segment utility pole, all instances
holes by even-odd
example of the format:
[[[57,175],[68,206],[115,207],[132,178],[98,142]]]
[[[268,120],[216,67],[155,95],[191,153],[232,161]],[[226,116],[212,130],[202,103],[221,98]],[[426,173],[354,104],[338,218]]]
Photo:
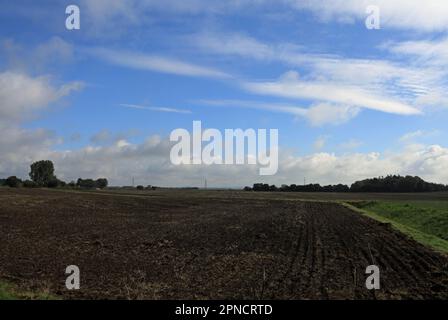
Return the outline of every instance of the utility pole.
[[[306,177],[304,177],[304,186],[306,186]]]
[[[205,189],[207,189],[207,180],[205,177],[204,188]]]
[[[132,186],[135,187],[135,179],[136,178],[132,177]]]

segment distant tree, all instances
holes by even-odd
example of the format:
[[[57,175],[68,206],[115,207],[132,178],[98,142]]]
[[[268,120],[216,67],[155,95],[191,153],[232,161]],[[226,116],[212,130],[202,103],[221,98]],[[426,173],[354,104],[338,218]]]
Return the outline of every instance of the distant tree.
[[[49,182],[54,180],[56,178],[54,174],[54,166],[52,162],[48,160],[41,160],[43,161],[34,162],[31,166],[31,170],[29,174],[31,180],[35,182],[38,186],[48,186]]]
[[[333,192],[349,192],[350,190],[350,189],[347,185],[339,184],[333,187]]]
[[[0,186],[4,186],[6,181],[6,179],[0,179]]]
[[[47,183],[46,186],[49,188],[55,188],[59,187],[59,180],[56,178],[52,178],[54,179],[50,179]]]
[[[353,183],[350,189],[351,192],[401,192],[405,193],[410,192],[428,192],[443,191],[447,190],[447,186],[441,184],[429,183],[425,181],[419,177],[392,175],[388,175],[390,176],[370,179],[367,179]]]
[[[264,192],[270,191],[270,186],[267,184],[257,183],[253,185],[253,190],[256,191],[266,191]]]
[[[140,185],[139,185],[135,188],[138,190],[144,190],[145,189],[144,186]]]
[[[245,186],[243,190],[246,191],[252,191],[252,188],[248,186],[246,186],[246,188]]]
[[[35,183],[36,182],[30,180],[27,180],[23,182],[23,187],[28,188],[35,188],[39,186]]]
[[[83,179],[79,178],[77,182],[77,186],[81,188],[88,189],[92,189],[96,188],[96,182],[92,179]]]
[[[70,181],[68,184],[69,187],[71,188],[75,188],[76,186],[76,182],[74,181]]]
[[[106,188],[108,185],[108,180],[104,178],[101,178],[96,180],[96,187],[102,189]]]
[[[6,185],[12,188],[16,188],[20,187],[22,183],[21,179],[20,179],[15,176],[11,176],[6,179],[5,184]]]

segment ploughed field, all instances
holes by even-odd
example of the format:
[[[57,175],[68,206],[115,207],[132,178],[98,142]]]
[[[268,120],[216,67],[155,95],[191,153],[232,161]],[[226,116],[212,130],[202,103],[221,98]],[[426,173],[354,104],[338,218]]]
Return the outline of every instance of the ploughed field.
[[[335,203],[301,201],[291,198],[252,196],[233,192],[209,192],[180,191],[145,193],[138,196],[106,193],[90,193],[24,189],[15,190],[1,188],[0,193],[0,281],[11,283],[24,290],[42,291],[69,299],[89,298],[152,299],[448,299],[448,258],[425,247],[393,229],[388,225],[372,220]],[[76,264],[81,270],[81,290],[70,291],[65,288],[65,267]],[[379,266],[381,274],[381,289],[369,291],[365,288],[366,267],[373,264]]]

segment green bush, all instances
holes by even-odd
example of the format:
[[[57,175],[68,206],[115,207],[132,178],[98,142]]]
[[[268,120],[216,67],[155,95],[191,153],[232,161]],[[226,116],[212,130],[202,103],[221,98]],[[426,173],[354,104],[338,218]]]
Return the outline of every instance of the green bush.
[[[24,180],[23,187],[28,188],[36,188],[39,186],[36,183],[30,180],[26,180],[25,182]]]
[[[15,176],[11,176],[6,179],[5,184],[6,185],[12,188],[16,188],[20,187],[22,183],[21,179],[20,179]]]
[[[102,189],[106,188],[108,185],[108,180],[104,178],[99,178],[101,179],[97,179],[95,185],[96,183],[96,187]]]
[[[52,179],[50,179],[47,183],[47,187],[50,188],[57,188],[59,185],[59,180],[54,178]]]

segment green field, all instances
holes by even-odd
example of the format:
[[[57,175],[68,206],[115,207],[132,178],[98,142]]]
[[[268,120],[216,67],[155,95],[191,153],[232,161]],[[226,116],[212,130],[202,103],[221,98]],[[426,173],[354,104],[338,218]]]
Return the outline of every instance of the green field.
[[[364,213],[373,218],[381,221],[390,223],[403,232],[411,236],[420,242],[441,251],[448,253],[448,202],[444,201],[433,201],[409,200],[407,201],[363,201],[349,202],[349,204],[364,211]]]
[[[8,300],[17,299],[18,297],[13,294],[11,288],[8,286],[4,284],[0,284],[0,300]]]
[[[19,300],[17,299],[24,300],[22,299],[29,300],[54,300],[58,298],[56,297],[44,292],[34,293],[35,292],[24,291],[17,288],[16,286],[2,282],[0,282],[0,300]]]

